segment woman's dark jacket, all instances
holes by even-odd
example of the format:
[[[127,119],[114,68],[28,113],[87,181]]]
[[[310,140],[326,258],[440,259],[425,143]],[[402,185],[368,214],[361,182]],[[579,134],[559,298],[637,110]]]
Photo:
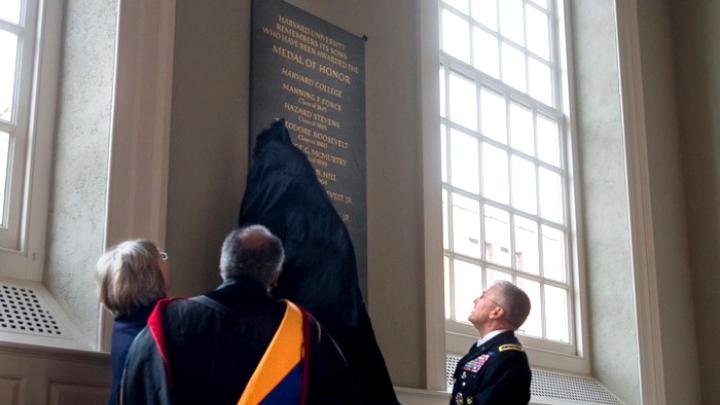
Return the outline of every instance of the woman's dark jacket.
[[[151,304],[137,310],[131,314],[118,316],[114,319],[111,349],[112,383],[111,396],[108,403],[110,405],[115,405],[119,403],[119,398],[120,384],[127,354],[130,347],[137,334],[146,326],[147,320],[155,305],[155,300]]]

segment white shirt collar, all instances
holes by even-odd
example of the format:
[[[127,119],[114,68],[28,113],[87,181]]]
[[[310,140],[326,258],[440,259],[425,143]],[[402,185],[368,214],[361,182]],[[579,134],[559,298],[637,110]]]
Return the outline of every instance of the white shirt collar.
[[[479,347],[483,344],[487,342],[496,336],[504,332],[509,331],[508,329],[502,329],[498,330],[495,330],[488,333],[477,341],[476,346]]]

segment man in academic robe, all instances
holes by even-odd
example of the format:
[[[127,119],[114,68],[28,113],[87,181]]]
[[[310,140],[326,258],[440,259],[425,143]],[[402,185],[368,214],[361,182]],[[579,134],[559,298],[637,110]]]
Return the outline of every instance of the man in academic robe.
[[[159,301],[148,321],[148,327],[139,334],[128,353],[121,394],[122,404],[239,404],[244,405],[269,404],[345,404],[350,394],[350,381],[345,360],[333,340],[310,314],[290,301],[274,299],[269,293],[281,271],[284,255],[282,243],[266,227],[254,225],[232,231],[224,240],[219,266],[223,282],[218,289],[190,299],[167,299]]]

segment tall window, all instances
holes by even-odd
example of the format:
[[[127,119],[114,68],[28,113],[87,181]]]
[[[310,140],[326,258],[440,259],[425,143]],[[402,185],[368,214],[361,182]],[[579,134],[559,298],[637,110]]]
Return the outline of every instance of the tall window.
[[[532,300],[532,313],[519,331],[526,341],[553,346],[570,353],[575,343],[571,245],[571,197],[569,187],[568,112],[563,110],[567,96],[561,45],[558,6],[555,0],[440,0],[440,63],[442,185],[446,314],[448,331],[471,333],[466,319],[479,292],[496,280],[508,280],[522,288]]]
[[[0,5],[0,247],[17,251],[22,219],[23,191],[25,183],[30,127],[31,90],[33,78],[33,65],[36,34],[37,0],[1,0]]]

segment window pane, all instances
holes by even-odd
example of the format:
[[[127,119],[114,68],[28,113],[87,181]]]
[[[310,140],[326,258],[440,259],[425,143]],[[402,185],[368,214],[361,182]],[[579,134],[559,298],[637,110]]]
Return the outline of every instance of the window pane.
[[[481,254],[480,243],[480,233],[479,202],[455,193],[452,194],[453,216],[453,225],[452,229],[453,233],[453,250],[458,253],[472,257],[480,258]]]
[[[517,279],[517,286],[523,290],[528,296],[531,302],[531,310],[529,315],[524,324],[519,328],[519,332],[523,334],[539,337],[542,337],[542,309],[541,302],[540,283],[519,277]]]
[[[542,160],[546,162],[559,167],[560,165],[560,150],[558,124],[555,121],[542,115],[538,115],[536,124],[537,128],[538,157]]]
[[[515,250],[516,267],[518,270],[533,274],[539,275],[540,271],[539,262],[539,250],[538,227],[536,222],[520,216],[514,215],[514,222]]]
[[[5,132],[0,132],[0,225],[6,226],[3,220],[5,212],[6,191],[8,188],[9,184],[7,184],[8,159],[9,155],[9,134]]]
[[[451,120],[459,124],[472,130],[477,130],[477,108],[476,89],[475,82],[451,71],[449,78],[449,111]]]
[[[444,9],[442,12],[442,50],[448,54],[453,56],[467,63],[470,63],[470,26],[467,21],[449,11]]]
[[[523,4],[522,0],[500,0],[500,31],[503,36],[520,45],[524,45],[524,37]]]
[[[550,60],[550,43],[548,17],[546,14],[531,6],[526,6],[527,49],[548,61]]]
[[[6,31],[0,30],[0,119],[7,121],[11,121],[13,114],[13,98],[15,86],[15,71],[17,52],[17,35]]]
[[[478,143],[476,139],[457,130],[451,129],[450,133],[451,137],[450,145],[451,149],[450,163],[451,167],[451,183],[455,186],[473,193],[478,193],[479,189]]]
[[[442,207],[443,213],[442,211],[443,217],[443,249],[449,249],[449,226],[448,205],[447,201],[448,199],[446,190],[442,190]]]
[[[478,69],[496,78],[500,78],[499,71],[499,48],[497,38],[490,34],[476,27],[473,27],[473,44],[474,66]]]
[[[485,88],[481,88],[480,96],[481,110],[481,131],[483,135],[503,143],[507,143],[506,126],[506,109],[505,98],[500,94]]]
[[[552,98],[552,81],[551,70],[549,66],[530,56],[528,65],[529,77],[529,86],[530,84],[529,94],[539,101],[551,106],[553,105]]]
[[[506,151],[483,142],[482,166],[483,174],[483,195],[487,198],[505,204],[509,203],[508,170],[508,158]]]
[[[455,259],[453,263],[454,269],[454,288],[455,320],[466,323],[470,323],[466,319],[473,309],[473,300],[481,294],[482,290],[482,272],[480,267],[474,264]]]
[[[497,281],[507,281],[512,282],[512,276],[505,272],[489,269],[486,270],[487,275],[487,279],[486,288],[493,284]]]
[[[445,75],[445,71],[442,65],[439,74],[439,83],[440,87],[439,91],[440,107],[440,117],[446,117],[446,98]]]
[[[16,24],[18,24],[20,20],[21,4],[23,0],[0,0],[0,19]]]
[[[469,14],[468,5],[468,0],[443,0],[443,2],[451,6],[465,14]]]
[[[546,338],[568,343],[569,341],[568,318],[568,299],[566,290],[545,284],[545,309],[547,333]]]
[[[511,146],[516,149],[532,156],[534,155],[533,115],[532,111],[518,104],[511,102],[509,110],[510,115],[509,119]]]
[[[449,266],[450,264],[449,259],[446,255],[443,262],[444,266],[443,265],[444,271],[444,292],[445,298],[444,296],[445,306],[445,318],[449,320],[451,316],[450,299],[450,279],[449,274],[450,270]]]
[[[505,43],[501,45],[502,80],[507,84],[521,91],[526,92],[526,66],[525,57],[523,53],[515,48]]]
[[[535,215],[537,211],[536,182],[535,166],[532,162],[514,155],[511,157],[512,185],[512,205],[518,209]]]
[[[544,277],[562,282],[566,282],[565,257],[565,241],[563,231],[544,225],[543,224],[542,229],[543,268]]]
[[[563,223],[563,207],[562,178],[559,174],[544,168],[539,168],[539,182],[540,212],[542,217],[557,223]]]
[[[509,213],[491,206],[485,204],[484,208],[485,242],[485,252],[487,261],[509,267],[511,263],[510,258],[510,232]]]
[[[441,125],[441,130],[440,128],[441,136],[441,181],[447,183],[447,131],[445,125]]]
[[[472,16],[474,19],[492,30],[497,31],[497,0],[471,0]]]

